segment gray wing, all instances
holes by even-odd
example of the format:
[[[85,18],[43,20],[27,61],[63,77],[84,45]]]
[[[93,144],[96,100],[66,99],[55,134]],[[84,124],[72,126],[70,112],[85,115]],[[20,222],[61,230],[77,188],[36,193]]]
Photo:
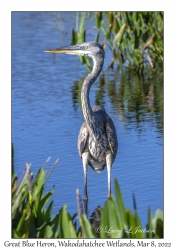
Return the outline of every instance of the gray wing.
[[[78,151],[81,158],[82,156],[82,154],[85,148],[87,142],[88,136],[89,135],[88,132],[86,125],[86,123],[84,122],[81,127],[80,130],[78,137],[78,141],[77,145],[78,147]]]
[[[118,145],[117,135],[115,127],[113,122],[109,116],[107,116],[107,121],[106,119],[105,127],[107,135],[108,140],[110,147],[112,153],[114,157],[114,159],[117,153]]]

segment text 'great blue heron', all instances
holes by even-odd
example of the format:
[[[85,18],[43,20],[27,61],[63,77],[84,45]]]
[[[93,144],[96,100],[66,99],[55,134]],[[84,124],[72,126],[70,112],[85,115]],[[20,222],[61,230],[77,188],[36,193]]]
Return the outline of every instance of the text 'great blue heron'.
[[[85,42],[77,45],[45,50],[45,52],[56,53],[63,53],[77,55],[87,56],[92,58],[94,63],[92,71],[88,75],[85,79],[82,87],[81,94],[82,108],[85,122],[81,126],[78,138],[78,150],[79,154],[82,159],[83,166],[84,170],[84,200],[88,200],[87,189],[87,176],[88,164],[96,173],[100,173],[107,165],[108,179],[108,198],[110,198],[111,192],[111,173],[112,165],[115,159],[117,152],[118,145],[117,136],[116,130],[112,120],[107,114],[105,110],[102,106],[95,106],[91,109],[89,98],[89,93],[91,85],[95,82],[102,69],[104,60],[105,53],[102,47],[98,43],[94,42]]]

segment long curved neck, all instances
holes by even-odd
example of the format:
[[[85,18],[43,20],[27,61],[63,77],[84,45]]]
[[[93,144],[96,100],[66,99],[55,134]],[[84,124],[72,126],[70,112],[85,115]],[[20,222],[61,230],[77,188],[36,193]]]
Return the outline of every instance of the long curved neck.
[[[89,94],[90,88],[91,86],[95,81],[100,73],[103,66],[104,58],[104,57],[100,56],[102,57],[98,56],[100,57],[94,58],[93,57],[94,65],[92,70],[85,79],[82,87],[81,94],[82,107],[84,118],[88,127],[91,128],[93,112],[91,106],[90,107]]]

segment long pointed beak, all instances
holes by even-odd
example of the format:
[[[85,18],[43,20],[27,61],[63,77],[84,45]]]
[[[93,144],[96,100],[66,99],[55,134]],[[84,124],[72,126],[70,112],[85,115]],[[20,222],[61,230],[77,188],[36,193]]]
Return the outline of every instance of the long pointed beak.
[[[73,54],[77,54],[81,51],[80,50],[78,46],[68,46],[66,47],[56,48],[44,50],[44,52],[53,53],[62,53]]]

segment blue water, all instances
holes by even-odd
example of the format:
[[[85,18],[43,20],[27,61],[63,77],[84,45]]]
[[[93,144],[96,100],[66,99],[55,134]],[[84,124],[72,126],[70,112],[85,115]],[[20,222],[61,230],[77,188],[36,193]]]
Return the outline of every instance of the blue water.
[[[51,189],[55,184],[55,191],[53,196],[54,204],[53,213],[57,212],[63,204],[67,204],[67,209],[72,215],[77,211],[76,194],[77,187],[83,195],[83,172],[82,163],[77,151],[77,138],[83,119],[81,108],[77,100],[73,98],[73,87],[79,79],[83,78],[88,74],[76,56],[60,54],[55,56],[42,51],[46,49],[71,44],[71,29],[75,27],[75,12],[12,12],[12,141],[14,145],[15,155],[14,159],[16,173],[20,178],[25,168],[25,163],[32,163],[31,170],[35,175],[39,169],[50,155],[51,159],[46,167],[48,171],[58,158],[59,162],[49,179],[46,186],[46,191]],[[138,212],[143,226],[146,224],[148,207],[150,205],[154,214],[157,209],[163,209],[163,135],[158,117],[163,115],[158,112],[151,113],[145,108],[139,111],[140,123],[136,122],[134,110],[129,113],[130,118],[124,115],[123,109],[118,106],[108,93],[108,80],[112,81],[117,89],[121,76],[120,72],[116,77],[109,71],[105,72],[105,82],[101,101],[107,112],[113,120],[117,130],[119,146],[117,156],[112,168],[112,191],[114,195],[114,176],[118,181],[122,192],[126,207],[133,211],[132,193],[135,194]],[[89,167],[88,177],[89,215],[99,205],[103,206],[107,196],[107,173],[106,168],[101,174],[97,174]],[[92,87],[90,94],[91,105],[93,106],[100,88],[99,79]],[[111,56],[106,52],[104,67],[106,69]],[[93,32],[87,32],[87,40],[94,40]],[[87,27],[91,27],[91,21],[86,21]]]

